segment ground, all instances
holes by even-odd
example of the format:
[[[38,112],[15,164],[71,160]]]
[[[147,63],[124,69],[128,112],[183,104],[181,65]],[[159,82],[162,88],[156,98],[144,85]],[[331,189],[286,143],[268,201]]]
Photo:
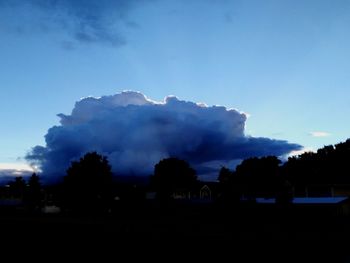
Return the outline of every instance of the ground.
[[[7,247],[30,247],[40,250],[52,249],[57,253],[69,253],[66,251],[81,251],[77,248],[82,246],[84,253],[91,252],[87,247],[97,250],[113,247],[109,252],[118,253],[145,248],[149,251],[157,251],[162,244],[174,252],[174,256],[191,253],[196,256],[202,256],[210,251],[218,256],[226,254],[231,257],[244,257],[248,259],[259,258],[259,263],[264,257],[270,260],[274,258],[281,262],[285,262],[289,259],[306,259],[312,262],[319,262],[326,259],[330,262],[346,262],[350,254],[349,249],[334,248],[334,244],[347,244],[350,240],[350,217],[343,216],[326,215],[319,217],[283,210],[265,210],[237,207],[230,210],[221,207],[197,205],[193,206],[183,205],[169,208],[157,208],[121,209],[117,212],[105,215],[41,214],[30,214],[19,211],[0,215],[1,240],[6,242]],[[281,259],[278,252],[285,251]],[[196,250],[197,246],[205,250]]]

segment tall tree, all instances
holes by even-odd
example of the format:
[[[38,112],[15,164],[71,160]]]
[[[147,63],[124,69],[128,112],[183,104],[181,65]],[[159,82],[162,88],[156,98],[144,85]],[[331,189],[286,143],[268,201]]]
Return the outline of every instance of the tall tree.
[[[243,192],[246,196],[251,197],[275,197],[282,200],[286,201],[288,198],[290,190],[290,186],[285,178],[280,174],[279,169],[279,165],[281,162],[277,157],[273,156],[266,156],[268,157],[256,158],[251,158],[244,160],[241,164],[236,167],[236,172],[240,179],[243,184]]]
[[[30,206],[34,209],[40,206],[41,200],[41,185],[39,176],[36,175],[36,173],[33,173],[31,177],[29,178],[26,196],[26,200]]]
[[[219,183],[222,185],[228,184],[230,181],[232,176],[232,172],[227,168],[226,167],[222,167],[220,170],[218,178]]]
[[[22,176],[18,176],[20,177],[15,177],[14,181],[13,181],[9,183],[10,187],[10,190],[11,194],[13,197],[23,199],[26,188],[26,183]]]
[[[177,189],[181,189],[187,191],[191,191],[195,187],[198,182],[196,172],[186,161],[176,158],[168,158],[162,160],[157,164],[155,165],[154,174],[152,179],[152,183],[157,193],[157,197],[160,199],[167,200],[172,198],[173,192]]]
[[[76,210],[89,211],[100,211],[108,208],[111,197],[111,192],[112,178],[111,167],[108,162],[107,158],[95,152],[86,153],[78,162],[72,162],[71,166],[67,169],[67,174],[64,179],[63,189],[64,200],[65,206]]]
[[[220,170],[218,178],[220,189],[219,201],[230,204],[233,202],[239,202],[241,194],[241,185],[239,181],[239,177],[237,175],[234,171],[230,171],[228,168],[224,167],[223,166]]]

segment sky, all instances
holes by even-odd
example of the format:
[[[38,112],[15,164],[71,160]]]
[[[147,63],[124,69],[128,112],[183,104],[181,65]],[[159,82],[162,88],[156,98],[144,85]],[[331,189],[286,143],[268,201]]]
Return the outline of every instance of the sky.
[[[165,97],[173,94],[181,101],[204,103],[209,106],[221,105],[245,114],[244,137],[268,138],[300,145],[310,150],[347,140],[350,124],[347,120],[350,113],[350,90],[348,84],[350,53],[350,1],[314,0],[299,1],[289,0],[244,1],[208,0],[121,0],[112,1],[52,0],[0,0],[0,89],[1,93],[0,116],[2,123],[0,131],[0,174],[16,170],[28,169],[27,155],[33,153],[32,148],[38,146],[46,147],[45,135],[50,134],[50,128],[62,125],[62,115],[70,116],[78,101],[89,96],[97,97],[114,95],[126,90],[138,91],[156,102],[163,102]]]

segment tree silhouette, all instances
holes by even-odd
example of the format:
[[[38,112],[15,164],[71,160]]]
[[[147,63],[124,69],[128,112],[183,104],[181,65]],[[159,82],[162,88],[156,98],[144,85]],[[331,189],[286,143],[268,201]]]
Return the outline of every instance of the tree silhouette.
[[[26,187],[26,183],[23,178],[24,177],[15,177],[14,181],[10,182],[9,184],[10,188],[10,192],[12,196],[16,198],[23,199],[25,193]]]
[[[31,208],[34,209],[39,207],[41,202],[41,185],[40,181],[39,176],[36,175],[36,173],[33,173],[31,177],[29,178],[28,185],[26,193],[26,201]]]
[[[291,197],[291,186],[284,177],[280,174],[279,169],[279,165],[281,162],[277,157],[273,156],[266,156],[268,157],[257,158],[255,157],[244,160],[241,164],[236,167],[236,173],[242,183],[242,190],[245,196],[252,198],[261,197],[271,198],[274,197],[284,202],[288,201]]]
[[[237,172],[231,171],[226,167],[222,167],[220,170],[218,178],[220,189],[219,202],[231,204],[232,202],[236,202],[236,203],[240,201],[241,191],[241,185],[239,179],[239,178],[236,173]]]
[[[186,161],[175,158],[168,158],[162,160],[157,164],[155,165],[154,174],[151,180],[154,187],[157,193],[157,198],[164,200],[168,200],[172,198],[172,194],[173,194],[175,190],[180,189],[184,191],[192,191],[198,182],[195,170],[191,168],[189,164]]]
[[[72,162],[71,166],[67,169],[67,174],[64,179],[63,187],[64,205],[76,211],[89,211],[93,212],[106,210],[108,208],[111,197],[111,192],[112,178],[111,167],[108,162],[107,158],[94,152],[86,153],[78,162]]]
[[[228,168],[224,167],[223,166],[220,170],[218,178],[218,180],[221,185],[225,185],[229,183],[231,179],[232,175],[232,173]]]
[[[348,139],[347,141],[332,145],[325,146],[317,150],[317,152],[306,152],[300,155],[291,157],[288,160],[282,167],[282,171],[286,178],[295,186],[299,189],[305,189],[310,186],[323,186],[340,185],[344,184],[346,185],[350,184],[350,140]],[[329,192],[329,190],[323,189],[325,190]]]

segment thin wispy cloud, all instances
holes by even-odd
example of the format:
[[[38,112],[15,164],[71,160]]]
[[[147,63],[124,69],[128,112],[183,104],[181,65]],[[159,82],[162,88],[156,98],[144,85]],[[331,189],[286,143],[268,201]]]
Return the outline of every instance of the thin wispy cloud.
[[[322,131],[312,131],[314,132],[310,132],[309,135],[313,137],[327,137],[331,135],[330,133]]]
[[[136,6],[151,1],[149,0],[117,0],[113,1],[107,0],[62,0],[58,1],[54,0],[5,0],[0,2],[0,11],[1,21],[0,30],[4,29],[22,34],[45,33],[53,33],[62,32],[66,34],[68,38],[62,40],[63,46],[71,48],[74,43],[101,43],[114,46],[123,45],[126,41],[123,34],[123,29],[128,28],[135,27],[136,23],[129,17],[129,12]]]

